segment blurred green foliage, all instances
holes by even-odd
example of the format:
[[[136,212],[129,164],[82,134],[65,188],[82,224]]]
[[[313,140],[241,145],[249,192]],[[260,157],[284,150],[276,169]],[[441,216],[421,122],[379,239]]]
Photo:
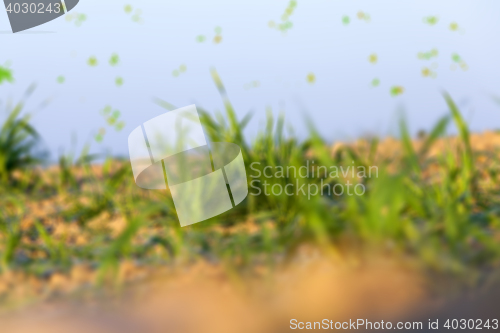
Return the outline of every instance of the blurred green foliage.
[[[0,182],[4,187],[12,178],[12,174],[16,171],[22,172],[24,170],[41,163],[45,154],[36,151],[40,144],[40,137],[37,132],[30,123],[30,114],[21,115],[24,104],[24,100],[14,106],[10,111],[6,119],[0,128]],[[26,96],[30,95],[34,89],[34,85],[27,91]]]
[[[0,137],[0,156],[5,160],[2,175],[9,175],[14,170],[22,171],[16,186],[0,188],[1,207],[9,207],[0,214],[0,249],[4,270],[18,269],[40,276],[49,271],[68,271],[74,264],[86,262],[99,271],[100,283],[116,277],[120,261],[133,259],[146,265],[188,262],[200,258],[223,263],[235,270],[244,270],[254,264],[274,266],[278,262],[291,257],[303,244],[311,244],[339,257],[365,249],[412,258],[431,271],[470,277],[477,282],[500,264],[500,246],[497,239],[500,231],[499,199],[494,167],[500,162],[495,151],[487,156],[489,163],[487,169],[479,170],[476,163],[479,157],[471,147],[469,129],[451,96],[445,95],[450,113],[438,121],[417,149],[413,144],[405,120],[400,121],[400,149],[394,154],[378,154],[379,138],[366,139],[366,150],[359,150],[345,144],[334,150],[309,122],[310,134],[304,141],[287,132],[283,115],[276,117],[269,110],[265,126],[250,143],[243,132],[252,118],[251,114],[238,118],[220,77],[214,69],[212,76],[222,98],[225,112],[212,114],[202,108],[198,108],[209,142],[232,142],[240,146],[246,166],[249,184],[262,190],[264,181],[284,187],[289,184],[322,186],[347,183],[345,178],[299,177],[293,174],[282,178],[266,178],[263,173],[256,175],[251,167],[302,167],[310,160],[325,166],[377,166],[379,177],[360,179],[367,192],[359,196],[324,194],[309,197],[280,195],[249,195],[240,205],[221,215],[185,228],[180,228],[172,199],[168,190],[147,191],[136,187],[128,161],[109,157],[98,167],[92,164],[95,159],[85,147],[77,161],[70,155],[61,157],[58,170],[41,172],[44,177],[33,177],[28,168],[39,161],[31,155],[31,148],[39,139],[25,117],[18,118],[21,107],[17,107],[3,128]],[[452,121],[458,132],[457,145],[435,156],[428,153],[445,133]],[[35,215],[35,202],[48,201],[63,202],[45,215]],[[54,230],[63,227],[77,230],[76,234],[66,237],[57,236]],[[108,118],[118,118],[110,106],[101,111]],[[157,104],[170,110],[176,107],[157,98]],[[485,173],[492,177],[488,186],[480,185]],[[439,177],[429,177],[429,170],[434,170]],[[26,223],[25,216],[29,216],[37,223]],[[123,227],[114,228],[117,223]]]

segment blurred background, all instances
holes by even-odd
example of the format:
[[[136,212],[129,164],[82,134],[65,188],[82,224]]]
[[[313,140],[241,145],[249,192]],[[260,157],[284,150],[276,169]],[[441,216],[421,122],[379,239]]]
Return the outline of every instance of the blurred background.
[[[292,323],[353,321],[362,320],[411,323],[409,330],[429,331],[428,321],[439,321],[438,329],[498,330],[498,294],[500,279],[500,70],[496,31],[500,31],[498,1],[293,0],[255,1],[159,1],[83,0],[63,17],[33,29],[12,34],[6,12],[0,9],[0,320],[3,332],[283,332],[294,328]],[[208,142],[231,142],[240,146],[252,194],[228,212],[181,229],[170,190],[143,190],[136,185],[128,158],[127,137],[133,129],[161,113],[195,103]],[[365,177],[347,172],[334,177],[314,176],[265,177],[263,168],[313,168],[312,165],[377,169],[376,176]],[[362,195],[325,193],[308,196],[265,193],[265,181],[271,188],[363,185]]]

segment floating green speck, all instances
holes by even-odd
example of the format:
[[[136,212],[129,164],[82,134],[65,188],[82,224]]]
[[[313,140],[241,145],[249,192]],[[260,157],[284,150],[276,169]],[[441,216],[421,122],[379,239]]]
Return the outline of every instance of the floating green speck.
[[[136,10],[133,16],[132,15],[132,20],[135,22],[139,23],[143,23],[143,21],[141,17],[142,13],[142,10],[140,9],[136,9]]]
[[[357,14],[358,19],[363,20],[366,22],[370,22],[371,18],[370,15],[362,11],[359,11]]]
[[[120,87],[121,86],[124,84],[124,81],[122,77],[117,77],[115,80],[115,82],[116,86]]]
[[[380,80],[378,78],[374,78],[371,83],[372,86],[374,87],[378,87],[380,84]]]
[[[103,141],[106,131],[104,128],[100,128],[98,134],[95,135],[95,141],[100,143],[101,142]]]
[[[181,66],[180,64],[179,71],[181,73],[186,72],[187,68],[187,66],[183,64]]]
[[[86,14],[80,13],[75,13],[71,14],[67,14],[66,17],[65,15],[66,21],[71,22],[74,20],[74,22],[77,27],[81,26],[81,25],[87,18]]]
[[[427,24],[432,26],[438,23],[439,19],[439,17],[435,16],[428,16],[423,18],[423,22]]]
[[[196,37],[196,41],[200,43],[203,43],[206,39],[207,38],[203,35],[199,35]]]
[[[81,26],[81,25],[85,20],[86,22],[87,16],[84,14],[74,14],[76,15],[75,24],[77,27]]]
[[[220,35],[216,35],[213,40],[214,43],[217,44],[221,43],[222,41],[222,36]]]
[[[244,85],[244,89],[249,90],[247,89],[256,88],[260,87],[260,81],[253,81]]]
[[[350,19],[349,16],[343,16],[342,21],[342,22],[344,25],[348,25],[350,23]]]
[[[220,26],[216,26],[218,27],[214,27],[216,28],[214,29],[216,34],[219,35],[222,33],[222,28]]]
[[[119,55],[115,53],[116,54],[112,54],[112,56],[110,58],[109,63],[111,66],[115,66],[118,65],[118,64],[120,60]]]
[[[5,81],[12,83],[14,81],[12,76],[12,72],[10,69],[3,67],[0,66],[0,84],[1,84]]]
[[[293,23],[290,21],[288,21],[283,23],[278,26],[281,31],[285,32],[293,27]]]
[[[57,77],[57,81],[59,84],[63,84],[65,81],[65,77],[63,76],[59,76]]]
[[[125,122],[121,121],[120,122],[116,124],[115,129],[117,131],[121,131],[125,126]]]
[[[314,84],[316,81],[316,77],[314,73],[309,73],[306,78],[307,82],[311,84]]]
[[[127,4],[124,8],[124,11],[128,14],[129,14],[133,11],[133,7],[131,5]]]
[[[423,77],[427,77],[436,78],[437,77],[437,73],[431,69],[426,67],[424,67],[421,72],[421,73]]]
[[[404,87],[400,86],[393,86],[390,91],[390,94],[394,97],[398,96],[404,93]]]
[[[96,57],[93,56],[91,57],[87,60],[88,65],[94,67],[98,65],[98,61]]]
[[[452,60],[460,66],[460,67],[463,71],[467,71],[468,70],[468,66],[466,62],[456,53],[455,53],[453,54],[452,55]],[[455,70],[455,67],[452,66],[452,70]]]
[[[434,49],[431,50],[427,52],[419,52],[417,55],[419,59],[424,60],[429,60],[434,57],[437,57],[439,54],[438,50],[434,48]]]
[[[108,105],[102,110],[102,114],[107,115],[111,113],[112,109],[112,107]]]
[[[293,13],[297,5],[297,1],[293,0],[291,0],[288,5],[281,17],[281,21],[284,21],[280,24],[276,24],[273,20],[268,22],[268,26],[271,28],[276,28],[284,33],[286,32],[293,27],[293,23],[289,20]]]

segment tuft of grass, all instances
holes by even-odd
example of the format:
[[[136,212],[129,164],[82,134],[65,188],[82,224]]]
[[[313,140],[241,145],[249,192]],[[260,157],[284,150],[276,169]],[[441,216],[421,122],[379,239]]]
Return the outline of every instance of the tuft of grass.
[[[7,118],[0,128],[0,182],[5,184],[12,180],[12,176],[15,171],[24,171],[42,163],[46,155],[39,150],[41,138],[37,132],[30,123],[31,114],[20,115],[23,109],[24,103],[20,102],[11,110]]]
[[[202,108],[198,108],[209,142],[233,142],[241,147],[246,167],[250,193],[244,201],[228,212],[189,227],[180,228],[170,190],[147,191],[136,187],[129,162],[109,157],[98,167],[86,148],[75,162],[72,154],[62,157],[56,175],[52,180],[35,179],[37,191],[19,193],[21,206],[26,205],[26,212],[14,211],[0,218],[0,249],[4,269],[17,269],[29,272],[66,271],[75,263],[85,263],[94,268],[99,283],[122,283],[120,263],[126,260],[149,266],[188,264],[199,259],[222,264],[231,272],[243,274],[263,265],[271,268],[293,257],[303,245],[318,247],[337,261],[365,251],[379,251],[412,259],[430,272],[480,281],[500,264],[500,217],[498,209],[500,184],[494,169],[500,161],[494,152],[487,156],[486,167],[489,172],[478,172],[480,156],[471,144],[469,129],[450,96],[444,95],[451,112],[440,118],[425,138],[417,142],[411,137],[405,120],[400,121],[400,137],[395,148],[385,153],[383,140],[375,138],[351,144],[339,143],[333,148],[331,143],[324,139],[310,120],[308,137],[300,141],[288,126],[284,115],[277,116],[268,109],[265,125],[252,141],[243,132],[252,118],[251,112],[239,118],[228,96],[222,80],[216,71],[212,70],[212,76],[224,104],[223,112],[212,113]],[[292,172],[286,177],[268,177],[265,173],[280,167],[314,171],[313,166],[374,167],[375,177],[367,178],[346,176],[332,177],[322,174],[302,178]],[[327,191],[313,196],[277,194],[264,195],[275,185],[319,189],[362,184],[366,190],[362,195],[335,194]],[[33,205],[48,199],[55,208],[41,216],[34,213]],[[453,124],[458,128],[459,138],[445,138],[447,128]],[[157,104],[171,111],[176,106],[157,98]],[[35,221],[32,225],[20,222],[28,212]],[[2,206],[9,207],[14,204],[0,196]],[[31,260],[17,260],[16,253],[22,253]]]

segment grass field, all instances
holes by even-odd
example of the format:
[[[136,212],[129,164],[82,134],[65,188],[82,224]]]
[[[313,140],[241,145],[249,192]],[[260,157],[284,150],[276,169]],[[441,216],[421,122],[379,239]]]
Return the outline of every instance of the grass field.
[[[417,139],[411,138],[405,122],[401,121],[399,138],[363,138],[351,143],[327,143],[311,124],[309,137],[303,141],[285,132],[285,117],[268,115],[266,126],[254,141],[249,142],[242,132],[252,117],[237,118],[220,78],[213,72],[213,77],[224,101],[225,113],[214,117],[201,108],[197,107],[210,141],[234,142],[242,148],[249,184],[253,185],[246,200],[229,212],[186,228],[180,228],[169,191],[144,191],[135,185],[129,162],[108,156],[101,165],[85,150],[79,154],[60,156],[58,165],[44,165],[45,154],[39,146],[40,138],[22,111],[23,101],[13,108],[0,133],[0,249],[1,257],[0,298],[4,309],[21,309],[48,301],[76,299],[84,303],[120,296],[143,285],[150,286],[167,277],[173,286],[162,301],[191,300],[198,305],[230,313],[240,311],[235,300],[215,302],[223,285],[245,295],[243,304],[254,310],[245,293],[252,289],[252,295],[270,294],[283,305],[268,305],[270,309],[288,309],[274,315],[280,318],[299,310],[295,305],[307,304],[314,309],[327,307],[342,317],[362,308],[363,295],[373,295],[373,308],[402,316],[408,307],[424,303],[430,294],[453,299],[463,290],[487,287],[498,280],[500,257],[500,194],[499,163],[500,133],[471,134],[460,112],[450,96],[444,94],[450,113],[438,120],[435,126]],[[263,167],[309,167],[313,171],[315,166],[376,167],[376,176],[368,178],[347,174],[336,177],[311,176],[265,177]],[[363,195],[264,195],[263,181],[283,187],[289,184],[302,186],[362,184],[366,190]],[[346,285],[345,293],[335,289],[336,300],[327,297],[331,288]],[[263,313],[258,327],[273,330]],[[453,125],[458,136],[446,135]],[[399,289],[399,297],[387,297],[391,292]],[[165,108],[174,109],[169,103],[157,100]],[[291,298],[288,286],[298,293]],[[259,186],[262,195],[253,195]],[[339,302],[346,307],[340,312]]]

